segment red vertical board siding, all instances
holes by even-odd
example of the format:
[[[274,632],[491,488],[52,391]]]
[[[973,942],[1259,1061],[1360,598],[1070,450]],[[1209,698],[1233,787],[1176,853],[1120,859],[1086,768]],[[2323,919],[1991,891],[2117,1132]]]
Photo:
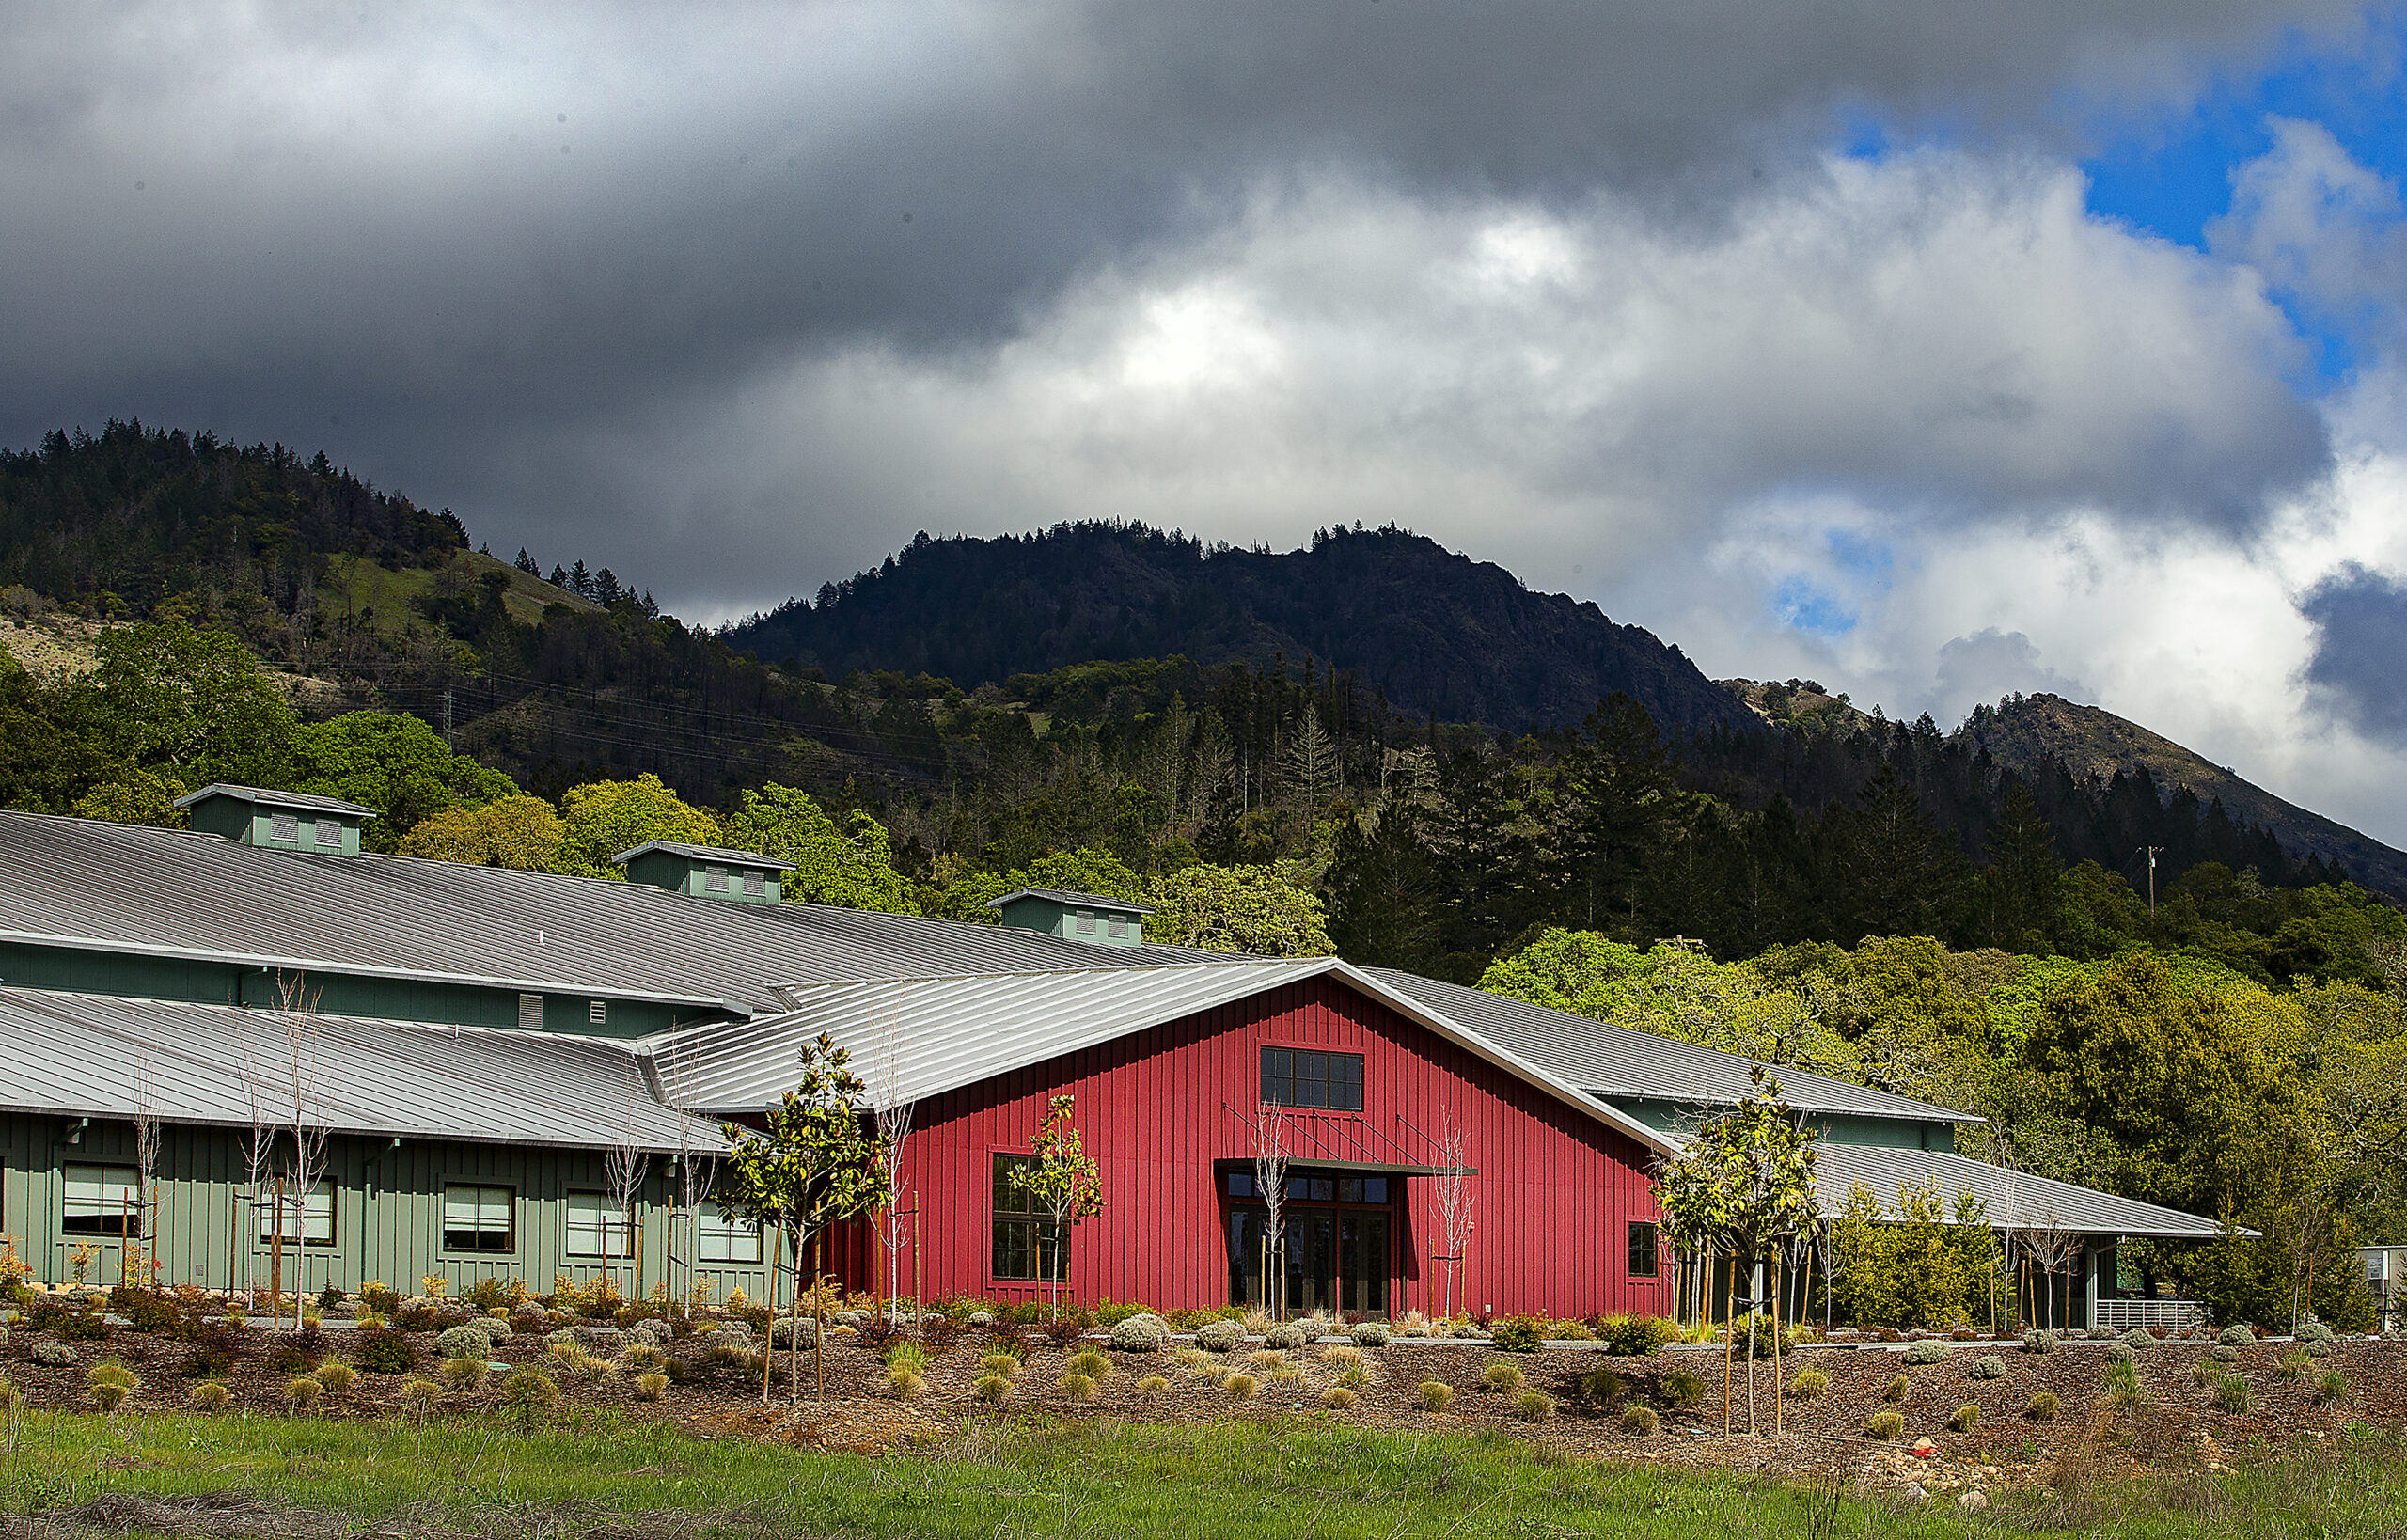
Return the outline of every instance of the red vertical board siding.
[[[1223,1204],[1214,1180],[1214,1160],[1251,1160],[1262,1045],[1297,1045],[1364,1055],[1364,1111],[1328,1118],[1369,1148],[1357,1157],[1435,1165],[1427,1141],[1447,1111],[1465,1131],[1475,1226],[1455,1299],[1458,1309],[1574,1316],[1625,1311],[1662,1312],[1668,1300],[1660,1281],[1628,1278],[1627,1224],[1656,1218],[1644,1146],[1336,981],[1317,978],[934,1097],[920,1106],[905,1162],[920,1216],[920,1283],[928,1297],[1039,1298],[1040,1285],[990,1277],[992,1155],[1026,1149],[1051,1095],[1072,1094],[1085,1149],[1101,1170],[1104,1211],[1075,1229],[1065,1292],[1078,1300],[1141,1300],[1161,1310],[1221,1304],[1229,1294]],[[1392,1209],[1396,1257],[1389,1293],[1391,1312],[1431,1308],[1428,1255],[1438,1242],[1432,1178],[1410,1177]],[[885,1254],[863,1233],[837,1243],[842,1274],[853,1287],[884,1289]],[[1348,1138],[1331,1133],[1328,1154],[1351,1155]],[[909,1252],[900,1260],[906,1293],[912,1277]],[[1294,1163],[1311,1165],[1308,1139]]]

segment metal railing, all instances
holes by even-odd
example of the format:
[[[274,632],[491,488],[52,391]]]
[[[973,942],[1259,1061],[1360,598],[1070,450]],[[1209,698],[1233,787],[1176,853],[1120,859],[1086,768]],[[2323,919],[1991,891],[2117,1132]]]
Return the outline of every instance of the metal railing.
[[[2096,1302],[2096,1326],[2123,1331],[2136,1328],[2163,1327],[2172,1329],[2185,1329],[2206,1324],[2206,1312],[2197,1301],[2170,1298],[2138,1298],[2131,1299],[2100,1299]]]

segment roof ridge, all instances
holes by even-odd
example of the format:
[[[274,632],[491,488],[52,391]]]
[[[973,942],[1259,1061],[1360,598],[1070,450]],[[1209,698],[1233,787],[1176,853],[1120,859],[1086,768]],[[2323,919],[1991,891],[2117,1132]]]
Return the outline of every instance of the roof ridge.
[[[969,969],[942,973],[881,975],[776,983],[770,989],[817,990],[885,983],[936,982],[988,979],[1073,977],[1093,975],[1122,976],[1153,971],[1193,971],[1225,967],[1317,964],[1324,965],[1339,960],[1333,957],[1285,958],[1230,953],[1227,961],[1179,960],[1118,966],[1046,968]]]

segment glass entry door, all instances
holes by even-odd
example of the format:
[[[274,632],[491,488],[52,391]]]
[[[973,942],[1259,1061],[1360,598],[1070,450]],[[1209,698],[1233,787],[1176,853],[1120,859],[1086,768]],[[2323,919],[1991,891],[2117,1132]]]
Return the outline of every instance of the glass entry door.
[[[1283,1274],[1284,1309],[1290,1313],[1322,1310],[1377,1316],[1387,1314],[1392,1266],[1390,1215],[1386,1211],[1289,1205],[1282,1213],[1286,1236]],[[1232,1302],[1263,1303],[1260,1277],[1264,1249],[1265,1210],[1246,1206],[1230,1211]]]

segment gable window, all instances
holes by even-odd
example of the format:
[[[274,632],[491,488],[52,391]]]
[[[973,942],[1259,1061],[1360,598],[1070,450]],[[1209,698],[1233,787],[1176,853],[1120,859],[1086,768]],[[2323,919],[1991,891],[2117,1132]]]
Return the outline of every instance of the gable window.
[[[1108,935],[1109,938],[1117,940],[1125,939],[1129,934],[1129,925],[1125,917],[1114,915],[1109,918],[1108,926]]]
[[[1080,910],[1076,913],[1075,925],[1076,932],[1080,935],[1093,935],[1096,928],[1096,917],[1092,911]]]
[[[1364,1055],[1266,1047],[1262,1049],[1260,1100],[1266,1105],[1356,1111],[1362,1110]]]
[[[443,1243],[445,1249],[501,1253],[514,1252],[514,1191],[507,1186],[452,1184],[444,1187]]]
[[[765,893],[765,880],[763,874],[758,872],[747,872],[744,873],[743,889],[747,897],[760,897]]]
[[[763,1261],[763,1236],[759,1226],[727,1216],[715,1201],[705,1200],[696,1212],[697,1253],[700,1261],[736,1264],[758,1264]]]
[[[1036,1206],[1035,1199],[1011,1183],[1010,1176],[1014,1170],[1033,1169],[1033,1155],[998,1153],[993,1163],[992,1276],[995,1280],[1033,1281],[1054,1278],[1060,1264],[1061,1227]]]
[[[342,843],[342,825],[338,820],[323,818],[316,821],[314,831],[314,842],[318,847],[338,849]]]
[[[578,1257],[625,1258],[633,1255],[634,1225],[632,1216],[619,1208],[613,1196],[598,1192],[572,1191],[567,1196],[567,1254]]]
[[[541,1029],[543,1025],[543,998],[541,995],[521,993],[517,1000],[517,1026],[525,1029]]]
[[[69,1164],[64,1168],[64,1190],[61,1229],[64,1234],[129,1236],[142,1233],[138,1171],[130,1167]]]
[[[275,841],[298,842],[298,822],[296,814],[280,812],[270,815],[270,838]]]
[[[331,1187],[323,1183],[315,1185],[305,1194],[287,1186],[280,1195],[272,1185],[264,1189],[255,1204],[259,1219],[259,1239],[262,1244],[290,1243],[297,1240],[311,1246],[333,1246],[335,1239],[335,1194]]]
[[[705,888],[708,892],[724,893],[729,890],[729,873],[725,866],[710,865],[705,868]]]
[[[1628,1225],[1628,1273],[1630,1278],[1654,1278],[1659,1276],[1659,1229],[1654,1223],[1633,1221]]]

